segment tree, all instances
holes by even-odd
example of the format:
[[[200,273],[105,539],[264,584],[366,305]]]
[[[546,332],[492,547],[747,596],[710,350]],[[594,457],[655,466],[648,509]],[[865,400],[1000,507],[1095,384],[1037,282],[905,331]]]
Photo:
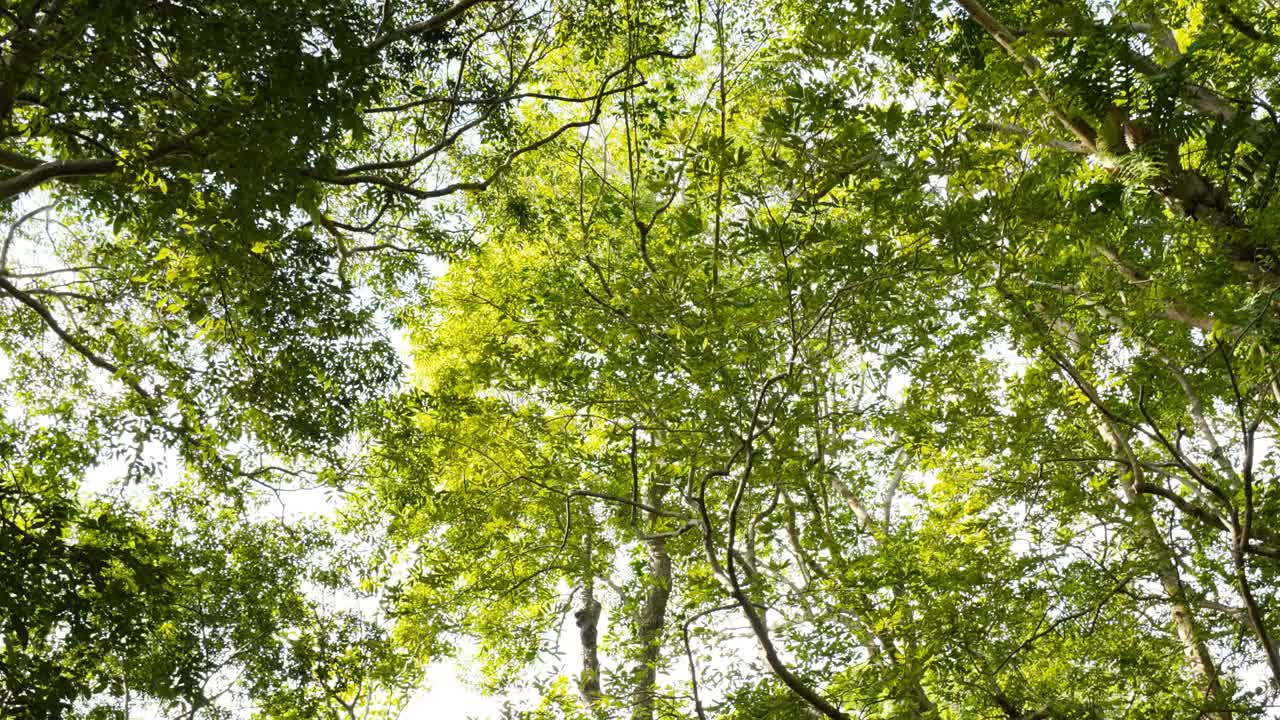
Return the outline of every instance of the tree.
[[[1270,351],[1276,282],[1268,231],[1275,128],[1268,115],[1272,56],[1250,16],[1226,7],[1118,7],[1107,22],[1078,7],[957,6],[710,8],[711,48],[670,76],[691,89],[666,98],[647,88],[622,99],[614,132],[584,138],[475,202],[490,229],[489,244],[436,287],[418,333],[424,382],[412,446],[435,449],[407,464],[408,478],[437,477],[454,506],[404,535],[406,543],[430,535],[440,554],[469,558],[433,521],[500,550],[473,570],[477,587],[505,578],[501,617],[523,598],[542,621],[519,634],[463,613],[455,623],[493,648],[547,644],[568,584],[581,596],[577,618],[596,618],[600,580],[615,588],[598,623],[620,625],[614,675],[596,690],[599,655],[582,668],[584,702],[606,713],[610,694],[649,718],[645,696],[665,693],[652,674],[626,675],[628,657],[658,663],[669,683],[684,675],[684,621],[737,609],[764,650],[762,666],[794,699],[827,716],[964,717],[1258,716],[1272,691],[1248,684],[1246,667],[1271,665],[1270,552],[1257,434],[1277,402]],[[741,712],[782,713],[745,686],[733,701]],[[705,714],[705,705],[668,694],[667,714]],[[665,613],[654,636],[643,598],[660,596]],[[562,540],[543,519],[562,501]],[[606,545],[589,533],[607,507]],[[797,33],[756,31],[762,16]],[[662,533],[661,553],[640,550]],[[681,511],[654,501],[679,495]],[[1209,12],[1238,22],[1204,23]]]
[[[1275,502],[1277,227],[1276,22],[1265,8],[1227,2],[812,4],[741,1],[706,3],[289,4],[264,17],[244,3],[151,8],[36,3],[5,16],[9,227],[1,274],[9,387],[31,418],[13,423],[9,545],[49,590],[38,603],[14,594],[6,678],[40,659],[60,707],[138,692],[198,716],[215,666],[249,679],[247,697],[264,716],[347,714],[403,702],[421,662],[475,642],[486,688],[542,698],[518,716],[941,718],[1263,717],[1276,702],[1275,565],[1280,549]],[[171,504],[145,508],[81,498],[80,479],[114,453],[144,479],[160,447],[185,463],[188,486],[147,492]],[[342,491],[341,514],[304,530],[259,521],[263,494],[312,482]],[[139,637],[164,627],[176,640],[162,680],[128,665]],[[309,586],[374,595],[383,612],[325,614]],[[415,374],[405,387],[384,330],[408,328]],[[89,616],[94,653],[58,644],[60,621]],[[79,562],[112,600],[55,591]],[[296,559],[281,571],[251,561],[257,545]],[[232,642],[208,644],[196,628],[226,628]],[[198,580],[209,566],[228,579],[216,592]]]
[[[559,82],[557,69],[592,8],[516,3],[215,2],[199,4],[30,0],[0,9],[0,197],[7,226],[0,252],[0,346],[4,353],[4,398],[18,420],[6,425],[5,548],[18,566],[4,609],[15,618],[4,641],[5,715],[48,717],[120,711],[149,700],[194,715],[213,704],[212,673],[242,674],[249,698],[273,714],[332,712],[353,715],[376,681],[403,683],[403,659],[366,616],[305,621],[313,600],[302,586],[358,595],[347,574],[317,581],[327,561],[320,542],[259,521],[264,493],[351,484],[360,462],[346,451],[357,408],[396,382],[402,367],[385,332],[390,319],[370,289],[392,297],[425,277],[419,258],[447,255],[468,246],[441,198],[495,182],[519,156],[586,122],[641,59],[621,56],[617,67]],[[281,576],[250,567],[226,583],[204,584],[210,553],[273,552],[280,563],[309,563]],[[159,677],[133,676],[136,645],[173,625],[185,643],[151,668]],[[517,120],[532,104],[572,114],[544,136],[531,135]],[[227,613],[174,616],[187,592]],[[171,528],[149,498],[170,493],[181,499]],[[200,517],[194,499],[228,504],[227,516]],[[240,585],[266,584],[261,597],[240,597]],[[120,565],[146,574],[146,581],[113,576]]]

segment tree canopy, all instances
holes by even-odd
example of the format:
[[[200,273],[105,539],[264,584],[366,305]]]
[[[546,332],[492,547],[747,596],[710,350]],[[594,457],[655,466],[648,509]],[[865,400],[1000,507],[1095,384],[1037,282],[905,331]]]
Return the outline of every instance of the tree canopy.
[[[655,720],[1265,718],[1280,709],[1280,424],[1280,8],[1270,0],[1179,0],[795,3],[790,0],[296,0],[291,2],[15,0],[0,9],[0,716],[20,718],[393,718],[424,690],[426,668],[447,658],[473,658],[476,684],[509,701],[503,717]]]

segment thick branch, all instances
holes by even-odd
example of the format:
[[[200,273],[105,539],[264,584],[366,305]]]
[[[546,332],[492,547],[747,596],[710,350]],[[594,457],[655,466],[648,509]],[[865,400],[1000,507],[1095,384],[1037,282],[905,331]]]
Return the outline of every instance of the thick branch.
[[[92,159],[49,161],[36,166],[16,176],[0,181],[0,199],[13,197],[43,184],[51,180],[107,174],[116,170],[118,161],[113,158],[96,158]]]
[[[592,530],[588,529],[584,542],[583,583],[584,592],[582,606],[574,613],[575,623],[579,630],[582,653],[582,670],[579,682],[579,690],[588,707],[596,709],[603,697],[601,682],[601,669],[598,651],[598,625],[602,609],[601,603],[594,596],[594,572],[592,564]]]
[[[994,38],[1009,55],[1020,63],[1025,74],[1032,79],[1038,93],[1047,104],[1053,116],[1087,148],[1096,149],[1095,139],[1097,134],[1087,123],[1078,118],[1070,116],[1060,108],[1036,81],[1040,74],[1041,66],[1039,59],[1018,49],[1014,35],[1001,23],[977,0],[956,0],[957,4],[975,21]]]
[[[0,165],[17,170],[30,170],[43,164],[41,160],[12,151],[4,149],[0,149]]]
[[[460,1],[430,17],[412,24],[386,32],[377,38],[368,46],[367,51],[371,54],[378,54],[391,43],[435,30],[461,16],[472,7],[491,0],[458,0]]]

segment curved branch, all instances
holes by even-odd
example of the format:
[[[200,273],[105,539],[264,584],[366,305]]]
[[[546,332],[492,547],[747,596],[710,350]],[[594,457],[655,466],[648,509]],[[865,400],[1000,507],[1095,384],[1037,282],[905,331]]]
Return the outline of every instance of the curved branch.
[[[426,33],[436,29],[461,16],[472,7],[491,0],[458,0],[460,1],[423,20],[384,33],[373,41],[365,50],[371,54],[378,54],[389,45],[394,42]],[[389,13],[389,6],[383,11]]]
[[[28,212],[15,221],[9,230],[4,241],[3,246],[0,246],[0,273],[9,274],[4,272],[6,266],[8,253],[13,240],[17,232],[25,223],[29,221],[37,215],[52,208],[52,204],[47,204],[36,208]]]
[[[43,184],[51,180],[107,174],[116,171],[119,162],[113,158],[96,158],[90,159],[49,161],[36,166],[16,176],[0,181],[0,199],[13,197]]]
[[[150,393],[144,389],[138,381],[124,374],[117,365],[97,354],[82,341],[65,329],[52,314],[48,307],[28,293],[15,286],[4,277],[0,275],[0,290],[27,306],[39,316],[47,327],[51,330],[65,343],[83,357],[91,364],[116,376],[143,398],[151,399]]]
[[[707,720],[700,696],[697,670],[691,648],[689,628],[692,623],[701,618],[714,613],[729,610],[735,609],[739,606],[735,603],[716,606],[699,612],[685,619],[681,627],[684,646],[690,673],[692,694],[693,696],[696,714],[700,720]]]
[[[736,554],[733,549],[741,503],[747,489],[754,464],[754,442],[764,399],[773,384],[783,379],[786,375],[777,375],[766,381],[757,398],[751,420],[745,445],[746,453],[744,466],[730,506],[725,568],[731,595],[740,607],[765,655],[766,661],[777,677],[794,693],[815,709],[832,720],[851,720],[850,716],[832,704],[792,672],[780,658],[763,617],[746,594],[736,573]]]

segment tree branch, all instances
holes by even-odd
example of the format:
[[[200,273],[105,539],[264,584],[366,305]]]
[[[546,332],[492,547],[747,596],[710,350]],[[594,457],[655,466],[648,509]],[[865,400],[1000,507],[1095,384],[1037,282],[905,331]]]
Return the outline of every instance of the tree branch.
[[[117,365],[97,354],[82,341],[63,328],[45,305],[30,294],[14,286],[7,278],[0,276],[0,290],[27,306],[39,316],[47,327],[65,343],[72,348],[94,366],[106,371],[119,378],[143,398],[151,399],[150,393],[143,388],[138,381],[122,372]]]
[[[1081,144],[1092,151],[1096,149],[1096,131],[1083,120],[1069,115],[1060,108],[1036,80],[1040,74],[1041,63],[1035,56],[1024,53],[1017,48],[1015,36],[987,10],[979,0],[956,0],[957,4],[975,21],[994,38],[1001,47],[1014,59],[1020,63],[1024,72],[1032,81],[1042,99],[1047,103],[1052,114],[1066,129],[1078,138]]]
[[[494,0],[458,0],[460,1],[423,20],[384,33],[373,41],[365,50],[370,54],[378,54],[389,45],[394,42],[426,33],[436,29],[461,16],[471,8],[484,2],[490,2]],[[383,12],[389,14],[389,7],[385,7]]]
[[[12,197],[37,187],[50,180],[108,174],[115,171],[119,164],[115,158],[96,158],[90,159],[49,161],[36,166],[16,176],[0,181],[0,199]]]

